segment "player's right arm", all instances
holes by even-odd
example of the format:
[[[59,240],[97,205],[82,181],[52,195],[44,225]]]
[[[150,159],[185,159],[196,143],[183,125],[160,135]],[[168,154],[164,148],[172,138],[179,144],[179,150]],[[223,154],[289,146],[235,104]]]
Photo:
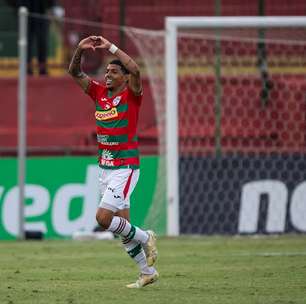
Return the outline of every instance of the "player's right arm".
[[[82,55],[85,50],[90,49],[95,50],[96,42],[96,36],[89,36],[79,42],[78,46],[75,51],[70,63],[69,67],[68,72],[73,78],[77,84],[81,86],[82,89],[86,92],[87,92],[90,83],[90,79],[87,74],[82,71],[81,66],[81,61]]]

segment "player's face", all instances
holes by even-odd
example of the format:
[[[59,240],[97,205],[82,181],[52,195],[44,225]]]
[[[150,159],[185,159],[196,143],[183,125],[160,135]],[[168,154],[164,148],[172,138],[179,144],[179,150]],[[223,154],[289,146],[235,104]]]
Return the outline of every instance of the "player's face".
[[[115,64],[109,64],[107,67],[106,71],[105,76],[106,87],[109,89],[115,89],[119,87],[123,84],[127,82],[127,75],[124,74],[120,66]]]

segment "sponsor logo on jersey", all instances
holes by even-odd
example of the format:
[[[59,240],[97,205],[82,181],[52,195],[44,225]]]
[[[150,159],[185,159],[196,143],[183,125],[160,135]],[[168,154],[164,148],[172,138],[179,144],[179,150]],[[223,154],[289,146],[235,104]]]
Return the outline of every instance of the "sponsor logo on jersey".
[[[103,135],[97,134],[97,141],[102,144],[104,145],[108,145],[110,146],[115,145],[119,145],[119,142],[108,142],[109,136],[107,135]]]
[[[114,160],[110,160],[100,159],[100,165],[105,166],[114,166]]]
[[[101,135],[97,134],[97,141],[101,143],[106,143],[108,140],[109,136],[107,135]]]
[[[97,111],[95,112],[95,116],[96,120],[101,121],[110,119],[114,118],[118,116],[118,113],[116,108],[111,108],[111,109],[104,111]]]
[[[113,106],[117,106],[120,102],[121,100],[121,96],[116,96],[118,97],[114,98],[112,104],[113,102]]]
[[[106,166],[114,166],[114,160],[112,152],[110,150],[104,149],[106,150],[103,150],[100,160],[100,164]]]
[[[103,150],[102,154],[101,158],[102,156],[102,159],[108,160],[112,160],[113,158],[113,156],[110,150]]]

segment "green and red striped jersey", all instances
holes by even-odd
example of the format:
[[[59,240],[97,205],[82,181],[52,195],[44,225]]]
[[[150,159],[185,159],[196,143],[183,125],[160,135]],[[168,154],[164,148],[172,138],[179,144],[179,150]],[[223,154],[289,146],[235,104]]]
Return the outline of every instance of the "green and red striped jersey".
[[[140,104],[141,106],[142,96],[135,96],[133,92],[128,86],[121,92],[111,97],[108,97],[108,89],[103,85],[91,79],[87,93],[95,103],[96,109],[95,113],[96,125],[97,139],[99,151],[99,167],[110,169],[126,168],[139,169],[139,160],[138,139],[136,134],[137,130],[137,126]]]

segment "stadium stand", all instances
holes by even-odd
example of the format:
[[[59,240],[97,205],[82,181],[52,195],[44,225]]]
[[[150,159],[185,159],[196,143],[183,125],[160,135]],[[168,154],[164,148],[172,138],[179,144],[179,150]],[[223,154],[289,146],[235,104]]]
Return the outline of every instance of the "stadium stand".
[[[68,77],[54,78],[41,77],[28,79],[28,106],[27,121],[28,125],[27,134],[27,141],[30,154],[62,154],[60,153],[71,154],[96,153],[96,146],[94,112],[94,107],[92,102],[86,95],[81,93],[79,88]],[[6,98],[1,98],[2,114],[0,117],[0,154],[13,154],[16,152],[17,136],[17,97],[16,95],[17,79],[1,79],[2,95]],[[144,142],[143,153],[154,153],[156,148],[155,120],[153,104],[150,94],[148,80],[144,80],[144,90],[148,92],[144,101],[144,105],[141,109],[140,118],[139,134],[140,140]],[[149,130],[153,128],[153,133]]]
[[[246,152],[259,153],[264,152],[268,153],[275,152],[295,152],[304,151],[306,146],[305,130],[306,116],[304,96],[301,92],[306,91],[306,82],[304,76],[279,77],[275,75],[271,80],[273,84],[269,105],[263,105],[261,98],[262,82],[258,76],[248,79],[231,76],[222,78],[223,88],[221,128],[221,142],[223,152]],[[192,152],[202,154],[210,151],[215,153],[215,137],[216,125],[214,92],[215,88],[215,79],[199,77],[196,85],[205,91],[204,95],[199,94],[197,99],[204,102],[193,103],[190,110],[188,94],[182,89],[179,97],[180,101],[179,108],[180,113],[190,112],[185,116],[190,117],[194,116],[196,124],[192,125],[182,117],[180,126],[181,154]],[[183,88],[188,82],[188,78],[182,78],[180,84]],[[193,139],[202,144],[192,145]],[[292,91],[297,92],[292,95]]]
[[[28,82],[28,99],[29,103],[28,124],[28,144],[32,153],[96,153],[96,148],[94,132],[95,130],[91,104],[64,72],[74,46],[68,35],[64,35],[65,52],[65,60],[61,77],[30,78]],[[243,91],[245,96],[252,95],[260,95],[260,80],[245,83],[229,77],[223,79],[225,96],[223,103],[224,114],[222,124],[222,141],[225,151],[236,149],[246,151],[250,148],[259,150],[272,140],[280,150],[284,146],[293,150],[305,145],[305,135],[297,135],[298,131],[305,123],[304,95],[289,94],[288,101],[289,105],[286,110],[279,107],[278,98],[288,96],[285,88],[301,87],[305,90],[306,84],[304,79],[293,75],[291,79],[286,79],[286,85],[274,75],[274,88],[271,93],[275,102],[266,109],[261,109],[259,118],[256,110],[260,105],[260,100],[255,104],[248,103],[246,98],[235,98],[236,94]],[[87,20],[101,23],[101,28],[95,28],[96,32],[104,34],[117,44],[122,43],[120,29],[110,31],[102,24],[122,25],[160,30],[164,28],[164,17],[168,15],[182,16],[187,15],[193,16],[200,15],[211,16],[215,15],[215,1],[189,0],[187,6],[184,0],[153,1],[129,0],[125,10],[124,20],[117,1],[108,0],[98,1],[89,0],[83,1],[62,0],[58,1],[65,9],[67,18]],[[0,82],[1,92],[0,139],[0,154],[16,154],[17,132],[17,98],[16,94],[17,78],[8,78],[1,74]],[[148,79],[144,78],[145,98],[140,116],[139,133],[140,145],[143,153],[157,153],[157,135],[154,105]],[[6,5],[4,0],[0,0],[0,9],[1,45],[12,45],[9,49],[4,48],[0,49],[0,65],[9,71],[12,65],[16,69],[17,61],[7,61],[8,56],[16,59],[16,18],[13,10]],[[203,127],[194,129],[194,136],[203,138],[203,148],[206,152],[214,147],[214,135],[213,94],[209,95],[199,111],[203,112]],[[286,0],[266,1],[265,15],[306,15],[306,2],[302,0],[297,1],[291,6],[285,5]],[[256,1],[246,3],[242,0],[232,0],[222,6],[221,12],[222,16],[239,15],[258,15],[258,6]],[[93,33],[90,27],[85,30],[77,24],[66,24],[64,29],[66,33],[73,30],[82,37]],[[105,58],[99,56],[86,63],[88,68],[95,70],[95,66],[100,67]],[[203,78],[199,80],[208,92],[213,92],[214,79]],[[234,103],[237,111],[245,115],[244,125],[238,124],[231,109]],[[126,40],[125,48],[137,56],[138,54],[131,41]],[[285,117],[291,120],[292,128],[285,130],[281,120]],[[269,125],[269,116],[279,121],[271,129]],[[180,107],[185,107],[189,99],[182,97]],[[184,126],[180,130],[181,140],[186,140]],[[286,139],[295,139],[293,147]],[[287,137],[280,140],[280,135]],[[184,79],[180,84],[184,87]],[[272,52],[277,54],[277,48]]]

